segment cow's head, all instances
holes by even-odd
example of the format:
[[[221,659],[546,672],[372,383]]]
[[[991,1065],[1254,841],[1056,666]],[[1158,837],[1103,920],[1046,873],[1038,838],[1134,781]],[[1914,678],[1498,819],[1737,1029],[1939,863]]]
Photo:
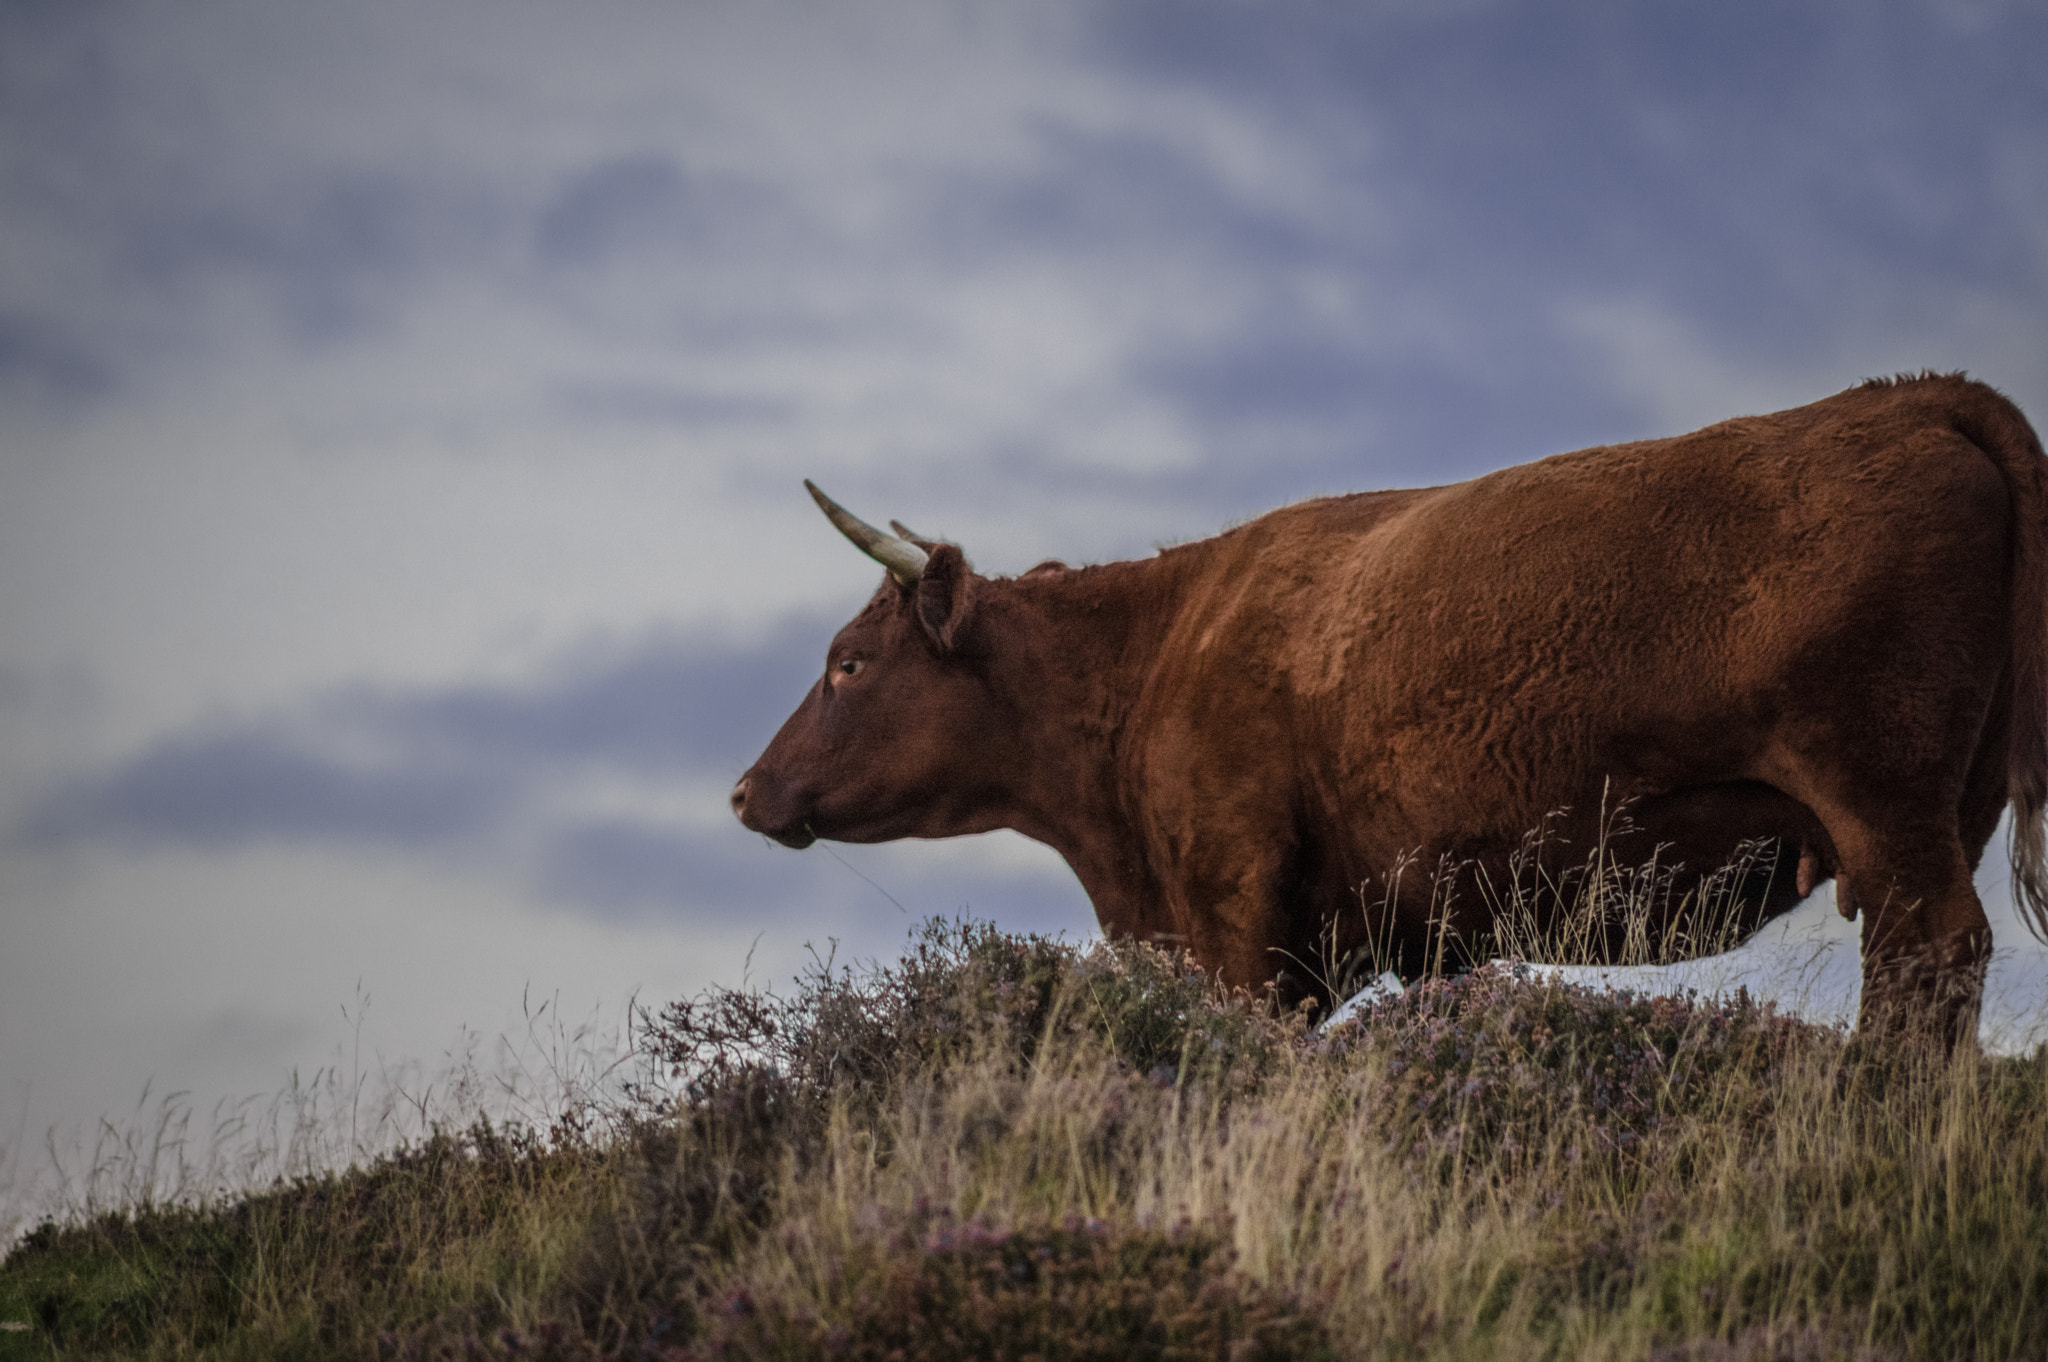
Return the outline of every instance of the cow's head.
[[[899,535],[884,534],[854,517],[806,481],[813,497],[848,538],[889,570],[871,602],[831,640],[823,675],[731,794],[732,807],[746,826],[799,849],[821,838],[854,842],[955,835],[1000,826],[999,773],[1007,765],[1005,707],[988,685],[989,640],[976,604],[990,583],[972,573],[957,546],[918,539],[898,523]]]

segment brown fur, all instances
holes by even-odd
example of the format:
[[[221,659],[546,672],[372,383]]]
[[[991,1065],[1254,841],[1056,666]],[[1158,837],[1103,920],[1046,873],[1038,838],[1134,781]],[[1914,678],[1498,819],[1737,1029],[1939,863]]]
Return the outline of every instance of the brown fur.
[[[1955,375],[1877,381],[1792,412],[1732,420],[1682,437],[1581,450],[1447,487],[1313,499],[1147,560],[985,579],[942,543],[916,587],[886,583],[830,646],[826,674],[733,793],[744,822],[792,845],[1016,829],[1062,852],[1111,933],[1183,943],[1228,982],[1329,1001],[1319,981],[1293,965],[1364,943],[1367,905],[1385,902],[1394,948],[1412,971],[1435,940],[1467,958],[1485,954],[1494,927],[1480,887],[1528,871],[1516,858],[1532,829],[1549,827],[1553,874],[1607,830],[1612,855],[1676,866],[1696,884],[1761,838],[1770,849],[1742,883],[1743,927],[1752,930],[1834,877],[1845,913],[1864,917],[1865,1025],[1931,1021],[1951,1044],[1973,1031],[1990,931],[1969,877],[2008,802],[2015,806],[2014,887],[2033,927],[2048,928],[2042,811],[2048,788],[2048,467],[2026,419],[1995,391]],[[1444,867],[1447,883],[1406,869]]]

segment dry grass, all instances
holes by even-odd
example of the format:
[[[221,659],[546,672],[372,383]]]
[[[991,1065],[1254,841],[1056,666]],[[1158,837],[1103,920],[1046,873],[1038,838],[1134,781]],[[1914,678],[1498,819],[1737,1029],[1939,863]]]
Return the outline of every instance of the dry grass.
[[[1935,1060],[1927,1050],[1875,1050],[1748,1002],[1609,995],[1501,966],[1420,986],[1323,1035],[1213,987],[1178,961],[1144,948],[1077,947],[970,926],[932,924],[898,965],[871,971],[813,970],[787,998],[723,991],[646,1016],[632,1090],[537,1135],[484,1126],[434,1137],[369,1167],[197,1207],[134,1211],[39,1230],[0,1267],[0,1316],[33,1328],[0,1336],[0,1356],[1068,1357],[1770,1359],[2048,1356],[2048,1056]]]
[[[1779,844],[1768,838],[1741,843],[1727,865],[1700,879],[1653,857],[1647,864],[1624,860],[1617,853],[1617,840],[1636,831],[1627,804],[1603,805],[1593,838],[1578,854],[1555,831],[1566,810],[1529,833],[1497,879],[1482,866],[1465,866],[1447,859],[1433,866],[1411,861],[1399,865],[1373,890],[1362,887],[1358,912],[1364,943],[1342,959],[1335,954],[1336,924],[1331,924],[1320,961],[1294,962],[1325,982],[1332,997],[1346,998],[1396,966],[1403,953],[1394,937],[1396,900],[1425,892],[1433,933],[1423,953],[1425,968],[1441,974],[1450,960],[1470,957],[1539,962],[1552,966],[1636,969],[1707,959],[1732,951],[1749,939],[1758,925],[1743,896],[1774,869]],[[1462,892],[1477,899],[1488,927],[1485,940],[1459,941],[1452,937],[1452,898]]]

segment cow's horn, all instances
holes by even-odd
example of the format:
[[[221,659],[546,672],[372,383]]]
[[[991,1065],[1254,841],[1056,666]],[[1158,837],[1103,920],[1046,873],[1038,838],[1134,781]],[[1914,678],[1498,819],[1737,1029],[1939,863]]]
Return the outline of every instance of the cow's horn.
[[[810,479],[804,479],[804,485],[832,523],[852,542],[870,557],[883,564],[898,583],[907,586],[916,582],[922,573],[929,556],[914,544],[880,531],[860,520],[828,497]]]

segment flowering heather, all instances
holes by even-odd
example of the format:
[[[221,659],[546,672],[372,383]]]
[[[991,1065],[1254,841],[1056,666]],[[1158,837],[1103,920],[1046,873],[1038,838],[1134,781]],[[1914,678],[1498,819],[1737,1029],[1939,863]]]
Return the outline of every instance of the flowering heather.
[[[791,996],[718,988],[645,1014],[638,1041],[645,1056],[690,1100],[701,1100],[743,1075],[769,1075],[815,1116],[839,1102],[864,1102],[887,1092],[891,1083],[974,1055],[997,1052],[1028,1064],[1046,1042],[1090,1037],[1134,1072],[1183,1078],[1189,1071],[1253,1084],[1296,1028],[1277,1023],[1259,999],[1219,991],[1188,957],[1147,947],[1106,942],[1085,948],[1045,937],[1004,934],[985,923],[932,921],[917,929],[904,956],[893,964],[861,970],[822,961],[798,976]]]
[[[1708,1106],[1728,1119],[1764,1120],[1771,1097],[1773,1076],[1793,1049],[1839,1043],[1830,1033],[1777,1013],[1741,992],[1727,999],[1643,994],[1571,984],[1522,965],[1495,964],[1454,977],[1428,980],[1398,995],[1381,999],[1325,1036],[1321,1046],[1333,1056],[1383,1055],[1385,1063],[1369,1070],[1373,1108],[1413,1112],[1417,1142],[1425,1150],[1470,1140],[1499,1141],[1506,1154],[1517,1149],[1516,1132],[1567,1111],[1583,1117],[1592,1146],[1580,1154],[1625,1151],[1661,1124]],[[1757,1109],[1736,1116],[1719,1110],[1734,1075]]]
[[[841,1265],[824,1311],[758,1303],[742,1291],[724,1301],[703,1338],[678,1358],[829,1357],[913,1362],[1035,1356],[1119,1360],[1225,1357],[1242,1362],[1290,1362],[1334,1355],[1321,1329],[1297,1301],[1239,1280],[1227,1240],[1184,1224],[1163,1232],[1071,1216],[1062,1224],[1019,1229],[997,1228],[975,1218],[957,1225],[948,1210],[898,1217],[894,1229],[859,1244]]]

